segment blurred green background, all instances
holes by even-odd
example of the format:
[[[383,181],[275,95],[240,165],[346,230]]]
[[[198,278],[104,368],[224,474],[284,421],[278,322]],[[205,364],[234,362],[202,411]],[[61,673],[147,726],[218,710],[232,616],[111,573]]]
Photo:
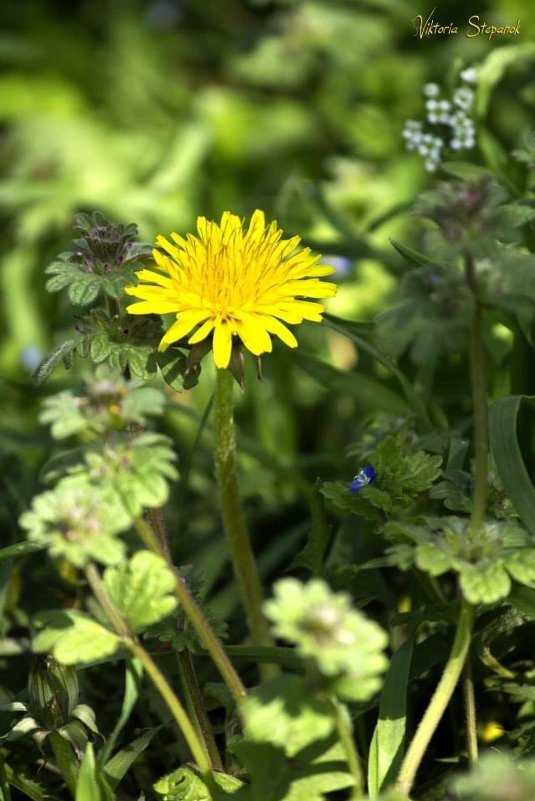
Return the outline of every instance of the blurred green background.
[[[318,246],[339,267],[340,292],[328,307],[333,313],[366,322],[389,301],[401,260],[387,241],[391,235],[410,243],[415,225],[405,205],[431,181],[417,155],[405,151],[401,131],[406,119],[422,117],[422,85],[429,81],[447,82],[461,68],[480,63],[501,49],[508,54],[490,70],[491,99],[480,122],[497,154],[510,150],[533,125],[535,105],[534,61],[522,51],[535,41],[535,6],[520,0],[443,3],[434,16],[443,23],[456,22],[464,27],[471,13],[493,24],[521,24],[521,37],[468,38],[464,35],[418,39],[410,20],[433,10],[417,0],[135,0],[4,0],[0,12],[0,159],[1,289],[2,467],[7,489],[3,529],[7,543],[18,538],[16,520],[38,487],[38,471],[51,445],[36,420],[39,399],[73,379],[62,370],[43,390],[32,387],[31,373],[42,356],[74,328],[76,313],[64,297],[44,292],[44,267],[58,253],[69,248],[74,213],[99,209],[113,222],[138,222],[142,239],[192,228],[198,214],[219,217],[224,209],[247,216],[258,206],[287,230]],[[340,477],[345,448],[375,404],[389,412],[404,411],[387,392],[380,398],[375,389],[387,380],[383,369],[359,361],[377,383],[365,386],[351,370],[361,357],[351,343],[322,326],[302,326],[299,351],[319,358],[303,365],[282,347],[265,364],[266,381],[256,382],[253,365],[240,411],[245,471],[243,486],[258,541],[273,540],[273,548],[264,554],[267,571],[297,547],[307,512],[295,499],[317,474]],[[216,524],[209,432],[197,442],[198,424],[211,392],[209,369],[199,388],[177,398],[166,424],[176,440],[184,479],[178,490],[190,505],[181,522],[205,550],[210,582],[215,583],[226,555],[222,542],[219,562],[210,537]],[[280,538],[282,515],[288,535]]]
[[[52,0],[5,0],[0,11],[0,96],[2,181],[0,191],[3,256],[1,267],[2,299],[0,364],[10,373],[27,371],[50,346],[52,333],[62,314],[61,301],[44,295],[42,273],[47,261],[67,244],[75,211],[99,209],[115,221],[137,221],[143,238],[153,239],[156,233],[190,229],[198,214],[218,216],[224,208],[246,215],[259,206],[289,229],[324,241],[338,236],[317,198],[318,187],[354,235],[398,202],[410,200],[427,179],[417,156],[405,152],[400,134],[405,118],[422,115],[421,87],[426,81],[446,79],[456,61],[468,66],[500,47],[535,40],[535,10],[531,4],[516,0],[441,3],[433,18],[464,25],[472,12],[494,24],[521,23],[521,37],[468,38],[463,35],[416,39],[411,19],[432,10],[417,0],[192,0],[88,0],[84,2]],[[533,120],[535,86],[518,98],[513,64],[501,84],[491,111],[496,131],[507,148]],[[351,293],[342,292],[335,311],[369,317],[378,295],[362,283],[384,289],[383,271],[366,263],[350,267]],[[374,233],[373,243],[381,245],[404,223],[398,219]]]

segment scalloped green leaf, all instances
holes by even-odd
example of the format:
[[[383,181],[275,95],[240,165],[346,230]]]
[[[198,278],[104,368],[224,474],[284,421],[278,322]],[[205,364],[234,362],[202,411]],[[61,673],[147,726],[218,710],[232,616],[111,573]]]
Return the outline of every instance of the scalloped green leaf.
[[[117,567],[107,568],[104,573],[104,582],[117,609],[133,631],[139,631],[162,619],[175,609],[177,602],[173,593],[177,579],[162,558],[148,551],[143,550],[136,553],[128,562]]]
[[[464,566],[460,573],[460,585],[466,599],[472,604],[485,603],[493,603],[508,596],[511,586],[511,580],[503,564],[496,562],[490,562],[486,565],[480,562],[476,565]]]
[[[33,639],[32,645],[34,652],[43,652],[52,651],[58,662],[71,665],[91,663],[116,652],[121,644],[119,637],[83,613],[70,611],[53,611],[35,616],[35,623],[44,627]]]
[[[100,282],[98,278],[93,276],[90,276],[75,280],[68,286],[68,295],[71,302],[76,305],[89,305],[97,298],[100,288]]]

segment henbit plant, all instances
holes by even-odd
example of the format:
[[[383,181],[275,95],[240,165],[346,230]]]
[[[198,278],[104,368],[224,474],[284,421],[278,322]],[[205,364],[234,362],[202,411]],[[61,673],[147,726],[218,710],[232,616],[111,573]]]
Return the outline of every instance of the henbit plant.
[[[341,481],[320,481],[308,492],[313,522],[304,548],[287,567],[299,573],[275,582],[272,598],[264,602],[238,490],[232,407],[233,379],[244,385],[240,341],[255,355],[271,350],[271,333],[294,345],[278,317],[291,324],[321,319],[323,307],[300,298],[333,294],[318,278],[330,272],[293,239],[288,240],[257,211],[248,230],[231,214],[218,225],[200,218],[199,235],[158,241],[160,250],[134,242],[135,226],[112,225],[99,214],[81,216],[76,226],[85,236],[49,267],[49,290],[67,289],[71,302],[92,307],[76,324],[77,332],[38,367],[36,378],[43,383],[62,359],[70,367],[76,354],[91,362],[82,393],[64,389],[45,400],[41,417],[55,441],[73,446],[51,457],[41,476],[48,485],[19,520],[28,540],[0,551],[3,560],[46,549],[59,581],[67,577],[71,593],[61,610],[44,609],[27,624],[35,654],[45,654],[46,675],[29,679],[30,702],[10,698],[3,711],[31,713],[7,726],[0,761],[0,792],[12,786],[38,801],[56,793],[108,800],[157,732],[172,719],[180,732],[164,776],[145,771],[141,786],[170,801],[320,801],[325,798],[376,799],[439,798],[480,796],[506,801],[501,788],[486,789],[496,765],[486,760],[465,780],[437,770],[435,759],[455,753],[457,761],[477,762],[479,687],[523,703],[511,741],[521,756],[533,750],[532,676],[521,638],[535,615],[535,493],[528,474],[533,448],[519,409],[532,403],[521,361],[530,348],[535,322],[535,276],[531,226],[535,215],[529,182],[525,196],[483,168],[455,162],[444,167],[451,177],[420,197],[416,209],[428,221],[421,250],[394,243],[408,264],[394,304],[370,327],[326,315],[326,322],[381,367],[385,392],[375,392],[376,408],[347,452],[359,462]],[[157,430],[173,389],[193,388],[211,348],[216,362],[215,455],[221,512],[254,643],[228,645],[189,568],[174,565],[175,546],[161,512],[177,473],[172,440]],[[108,665],[121,659],[126,663],[124,702],[116,725],[101,743],[90,704],[77,704],[78,688],[71,666]],[[19,733],[35,734],[53,754],[52,767],[63,783],[25,774],[8,745]],[[116,751],[139,697],[141,672],[147,673],[157,694],[149,696],[162,721]],[[528,801],[532,764],[521,758],[518,767],[507,761],[519,801]],[[258,665],[262,681],[249,689],[231,658],[243,656]],[[335,381],[321,361],[304,361],[318,381]],[[224,683],[209,683],[199,663],[208,655]],[[235,280],[249,266],[256,277],[243,298]],[[181,687],[175,687],[164,655],[176,654]],[[179,314],[162,338],[156,314]],[[462,683],[464,717],[451,704],[457,684]],[[361,372],[371,388],[380,387],[373,364]],[[533,140],[526,140],[519,162],[534,162]],[[143,303],[127,310],[125,287]],[[195,273],[217,268],[206,284]],[[333,539],[328,520],[341,521]],[[449,725],[442,720],[448,706],[453,716]]]

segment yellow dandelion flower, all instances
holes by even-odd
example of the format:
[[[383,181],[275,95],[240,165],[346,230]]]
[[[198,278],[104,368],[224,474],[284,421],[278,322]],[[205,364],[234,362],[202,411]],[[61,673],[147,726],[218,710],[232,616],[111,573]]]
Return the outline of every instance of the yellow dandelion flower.
[[[295,336],[284,323],[298,324],[306,320],[321,322],[324,306],[303,298],[324,298],[335,295],[336,285],[318,279],[334,272],[334,268],[319,264],[320,256],[311,254],[310,248],[296,250],[301,237],[284,238],[275,221],[266,226],[264,213],[256,209],[246,231],[242,219],[225,211],[219,224],[200,216],[197,221],[198,235],[189,234],[184,238],[175,233],[171,234],[172,243],[162,236],[157,237],[158,248],[153,251],[157,270],[143,269],[136,273],[140,283],[126,288],[126,292],[142,301],[126,307],[130,314],[160,314],[176,312],[176,321],[166,330],[158,349],[163,352],[173,343],[190,334],[188,341],[192,345],[212,336],[215,363],[218,368],[226,368],[230,362],[233,337],[238,337],[251,354],[258,355],[272,350],[271,334],[275,335],[291,348],[298,346]]]

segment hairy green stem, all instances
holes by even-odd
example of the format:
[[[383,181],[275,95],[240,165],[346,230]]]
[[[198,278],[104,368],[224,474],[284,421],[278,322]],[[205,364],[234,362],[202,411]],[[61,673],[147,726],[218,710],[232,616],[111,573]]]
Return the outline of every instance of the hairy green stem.
[[[86,567],[86,577],[95,596],[116,632],[121,638],[123,643],[142,664],[167,706],[182,733],[203,778],[209,787],[215,786],[209,757],[204,744],[199,737],[185,710],[166,679],[148,653],[130,632],[127,624],[116,607],[94,564],[90,563]]]
[[[351,721],[347,708],[336,699],[332,699],[335,710],[337,731],[341,743],[345,753],[347,763],[349,770],[355,781],[354,785],[351,792],[351,801],[358,801],[362,798],[364,787],[364,782],[362,770],[352,730]]]
[[[254,644],[268,646],[273,645],[267,622],[262,611],[262,590],[256,563],[252,549],[239,494],[233,412],[233,376],[227,369],[217,369],[214,414],[216,445],[216,469],[219,493],[219,499],[223,524],[229,547],[235,575],[241,592],[249,627]],[[258,666],[262,676],[266,678],[278,671],[274,665],[264,665]]]
[[[463,672],[463,688],[465,720],[468,760],[472,767],[478,760],[477,722],[471,659],[470,653],[468,653]]]
[[[212,766],[215,770],[223,771],[224,769],[220,754],[218,749],[194,668],[192,656],[188,650],[184,650],[178,653],[178,663],[179,673],[186,700],[188,711],[191,718],[204,742],[209,755]]]
[[[90,562],[86,565],[85,572],[86,578],[93,593],[113,628],[118,635],[125,638],[129,638],[131,634],[126,623],[116,608],[101,578],[98,570],[94,564]]]
[[[220,641],[215,634],[199,608],[182,577],[172,563],[167,559],[159,541],[148,522],[141,518],[136,521],[136,527],[141,538],[145,544],[150,550],[164,558],[175,575],[175,594],[185,614],[197,632],[201,641],[213,660],[228,688],[237,704],[246,696],[246,690],[228,657]]]
[[[470,331],[470,369],[474,422],[474,487],[470,528],[475,531],[481,527],[484,521],[488,490],[488,460],[489,456],[488,433],[488,406],[485,358],[482,335],[482,308],[478,298],[475,272],[472,257],[468,254],[465,258],[465,273],[467,282],[473,293],[475,306]]]
[[[135,639],[125,640],[125,644],[129,649],[140,661],[159,693],[165,702],[182,733],[203,778],[210,789],[214,787],[212,768],[208,754],[189,717],[165,677],[145,649]]]
[[[79,766],[73,749],[70,743],[65,740],[58,731],[51,731],[48,735],[47,739],[51,746],[53,752],[57,767],[68,789],[74,797],[76,794],[76,786]]]
[[[462,672],[470,644],[474,615],[472,606],[465,601],[462,601],[457,627],[451,651],[442,676],[438,685],[410,744],[401,767],[397,783],[400,789],[408,795],[412,787],[419,767],[433,735],[449,703]]]

